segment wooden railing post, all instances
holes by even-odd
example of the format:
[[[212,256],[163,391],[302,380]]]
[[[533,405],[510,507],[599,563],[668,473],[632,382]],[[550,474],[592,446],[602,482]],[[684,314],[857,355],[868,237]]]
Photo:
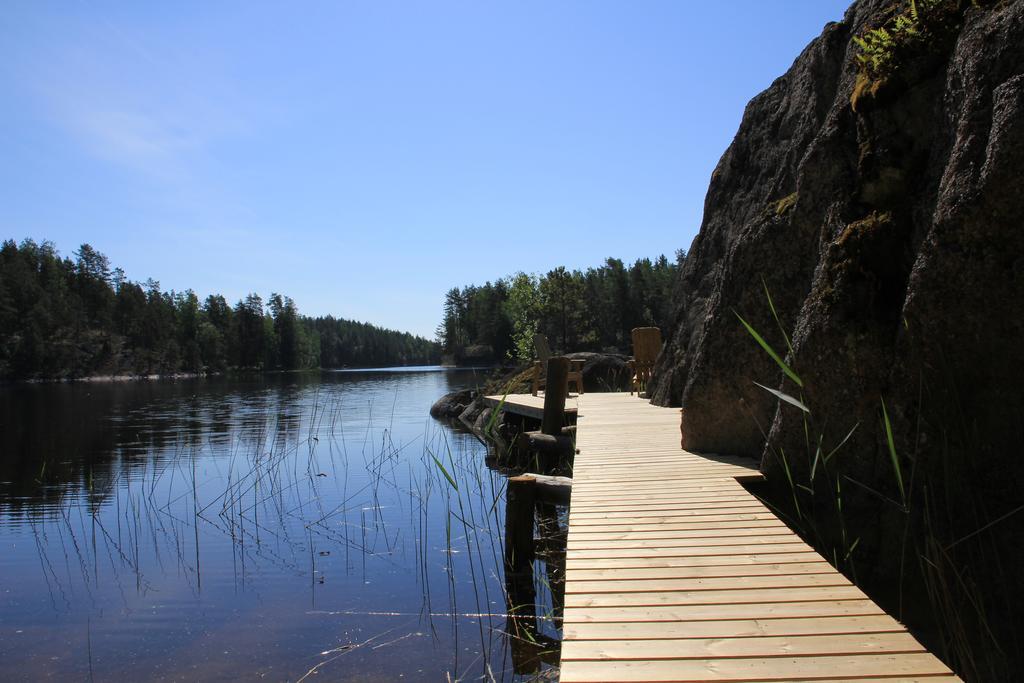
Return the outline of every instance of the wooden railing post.
[[[541,430],[543,434],[555,436],[560,434],[565,420],[564,415],[566,398],[568,391],[568,378],[570,362],[566,357],[553,357],[548,360],[543,416]]]

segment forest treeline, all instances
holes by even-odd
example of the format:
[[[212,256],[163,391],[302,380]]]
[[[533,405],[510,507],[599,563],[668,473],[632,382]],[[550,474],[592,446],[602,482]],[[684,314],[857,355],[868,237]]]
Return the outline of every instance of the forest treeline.
[[[662,326],[669,320],[672,285],[686,254],[681,249],[673,262],[663,255],[654,260],[642,258],[627,266],[620,259],[608,258],[603,265],[582,271],[559,267],[539,276],[521,272],[480,286],[472,285],[452,289],[446,294],[442,321],[436,334],[445,354],[457,359],[510,358],[525,361],[532,358],[534,334],[544,333],[554,349],[564,352],[582,351],[629,352],[631,328],[642,326]]]
[[[274,293],[266,301],[253,293],[231,306],[222,295],[212,294],[201,301],[193,290],[164,292],[152,278],[143,283],[128,280],[120,268],[112,269],[108,258],[86,243],[71,258],[61,257],[52,243],[25,239],[20,245],[9,239],[0,246],[0,378],[51,378],[114,374],[168,374],[182,372],[217,372],[233,369],[279,370],[438,363],[440,349],[434,341],[365,323],[330,317],[302,317],[291,298]]]

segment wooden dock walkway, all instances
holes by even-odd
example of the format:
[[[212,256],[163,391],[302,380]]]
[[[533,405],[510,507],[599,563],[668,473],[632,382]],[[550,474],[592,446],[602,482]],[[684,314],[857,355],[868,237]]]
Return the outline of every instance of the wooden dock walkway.
[[[696,455],[680,449],[680,410],[657,407],[626,393],[594,393],[569,399],[578,410],[577,444],[568,531],[561,678],[566,683],[589,681],[926,681],[935,683],[959,680],[951,671],[755,498],[739,482],[762,477],[750,459]],[[536,397],[508,396],[510,409],[522,401],[535,407]]]

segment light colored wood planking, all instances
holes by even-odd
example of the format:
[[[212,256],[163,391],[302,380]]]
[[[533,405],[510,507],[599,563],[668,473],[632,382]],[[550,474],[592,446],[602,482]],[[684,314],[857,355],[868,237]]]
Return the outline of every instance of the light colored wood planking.
[[[503,402],[503,396],[486,396],[484,400],[485,404],[492,408],[496,408],[500,405],[504,410],[536,419],[542,419],[544,401],[543,394],[536,397],[529,395],[509,395]],[[574,396],[566,400],[566,412],[574,414],[577,410]]]
[[[720,639],[812,635],[854,635],[868,633],[905,632],[899,624],[886,615],[869,615],[865,616],[829,616],[809,618],[738,619],[640,623],[632,622],[607,622],[566,623],[563,629],[563,645],[575,640],[593,640],[629,641],[701,638],[716,638]]]
[[[632,526],[641,525],[647,528],[677,524],[703,525],[724,522],[751,521],[756,520],[777,519],[770,512],[766,511],[735,511],[729,512],[715,511],[711,514],[657,514],[645,515],[627,514],[608,516],[595,516],[590,519],[578,518],[575,522],[576,528],[595,527],[604,528],[618,526]]]
[[[630,496],[628,503],[649,506],[654,504],[681,503],[688,505],[696,503],[749,502],[750,497],[733,492],[702,492],[696,494],[678,493],[674,494],[668,493]],[[624,501],[608,499],[599,501],[573,501],[576,511],[593,510],[598,510],[609,507],[621,506]]]
[[[697,485],[705,483],[721,481],[723,476],[727,476],[737,481],[750,482],[759,481],[764,477],[758,471],[729,465],[724,465],[716,468],[704,468],[700,470],[685,470],[681,468],[672,468],[673,474],[679,481]],[[635,471],[631,473],[627,472],[619,473],[608,473],[596,476],[590,473],[584,473],[580,480],[589,484],[595,482],[620,485],[624,489],[670,479],[662,474],[655,475]]]
[[[871,676],[851,678],[814,678],[812,683],[950,683],[962,681],[955,674],[929,675],[899,675],[892,677],[888,676],[880,677]],[[768,681],[757,680],[744,683],[771,683]]]
[[[583,549],[575,549],[567,550],[566,559],[605,559],[628,558],[656,558],[708,556],[746,555],[754,553],[763,554],[788,553],[810,550],[810,548],[797,539],[785,542],[756,544],[688,546],[653,548],[630,548],[589,550]]]
[[[643,539],[614,539],[608,540],[578,539],[574,538],[567,546],[567,551],[613,550],[660,548],[660,549],[679,548],[700,548],[710,546],[726,546],[737,545],[748,546],[766,544],[775,545],[789,543],[803,543],[791,534],[784,534],[774,535],[743,535],[739,536],[717,535],[697,537]]]
[[[699,566],[729,566],[742,565],[777,564],[789,562],[799,563],[822,560],[821,556],[810,549],[796,552],[764,554],[752,553],[748,554],[705,556],[675,557],[664,556],[641,558],[574,558],[568,557],[566,561],[567,571],[580,568],[591,569],[605,568],[609,569],[630,568],[661,568]]]
[[[897,654],[826,655],[793,657],[774,657],[665,660],[622,660],[614,662],[614,680],[621,681],[792,681],[820,679],[825,676],[876,676],[949,674],[950,670],[931,654],[925,653]],[[598,661],[574,661],[570,669],[563,668],[560,680],[564,683],[583,681],[607,680],[608,662]]]
[[[591,595],[602,593],[645,592],[667,592],[680,591],[765,588],[785,588],[819,586],[850,586],[849,580],[834,571],[829,573],[752,576],[730,576],[706,578],[629,578],[617,576],[600,580],[581,580],[576,576],[571,586],[567,586],[566,595],[576,594]]]
[[[801,680],[926,680],[935,683],[959,680],[918,642],[786,526],[740,483],[762,478],[756,463],[750,459],[719,455],[698,455],[680,449],[680,410],[659,408],[627,394],[587,394],[569,402],[578,408],[577,449],[566,552],[566,576],[561,681],[762,681]],[[540,415],[544,397],[526,397],[522,413]]]
[[[573,472],[584,479],[595,478],[602,480],[608,480],[626,475],[649,480],[657,480],[662,472],[670,472],[696,476],[707,475],[711,478],[721,478],[734,470],[746,472],[751,470],[740,465],[728,463],[708,463],[683,461],[677,464],[668,464],[662,465],[654,464],[629,467],[599,466],[581,468],[579,472]],[[686,479],[686,475],[679,478]]]
[[[659,510],[680,510],[694,512],[701,510],[743,510],[756,509],[763,510],[767,509],[753,497],[747,500],[725,501],[705,501],[690,503],[684,501],[663,503],[657,502],[646,504],[642,502],[634,503],[623,501],[614,506],[574,511],[570,508],[570,517],[581,517],[614,514],[621,512],[647,512]]]
[[[867,599],[863,592],[851,585],[842,586],[824,585],[826,586],[759,588],[744,587],[732,590],[722,589],[679,591],[667,590],[648,592],[588,593],[565,593],[565,607],[596,608],[605,608],[639,606],[675,606],[748,604],[779,604],[821,601],[862,600]]]
[[[823,561],[766,564],[747,564],[679,567],[656,567],[597,569],[574,568],[573,581],[567,588],[574,587],[579,583],[582,587],[591,582],[612,580],[687,579],[733,577],[788,576],[802,574],[836,574],[831,566]]]
[[[754,527],[714,528],[690,530],[669,530],[661,529],[627,532],[606,530],[597,532],[583,532],[575,534],[572,543],[569,547],[583,547],[583,543],[598,541],[602,542],[625,541],[653,541],[657,539],[713,538],[786,535],[791,535],[790,530],[784,526],[765,521]]]
[[[641,500],[646,496],[665,496],[680,497],[711,496],[721,498],[738,497],[753,498],[749,492],[737,489],[720,487],[711,488],[705,483],[716,481],[712,479],[694,479],[689,487],[657,487],[653,485],[671,478],[659,475],[658,479],[650,480],[624,482],[610,476],[600,481],[608,483],[608,488],[591,487],[592,480],[597,479],[596,475],[589,478],[573,478],[573,484],[579,482],[586,495],[581,495],[580,502],[591,504],[610,502],[615,502],[624,498]]]
[[[820,654],[905,653],[925,652],[924,648],[909,634],[900,632],[828,635],[771,636],[741,638],[709,638],[616,641],[598,640],[583,641],[573,640],[564,644],[561,655],[563,661],[578,660],[636,659],[641,660],[674,659],[696,659],[730,657],[775,657],[781,655],[802,656]]]
[[[648,482],[639,482],[629,487],[630,493],[656,493],[668,491],[692,492],[711,491],[736,491],[735,485],[714,480],[699,482],[675,482],[663,480],[655,480]],[[624,493],[623,488],[618,484],[595,481],[588,483],[583,492],[578,494],[581,500],[594,499],[602,499],[611,495]]]
[[[762,528],[787,528],[779,520],[750,518],[739,521],[725,521],[696,523],[692,522],[664,522],[646,525],[642,524],[612,524],[595,527],[583,527],[574,534],[574,538],[582,538],[615,535],[626,537],[631,534],[644,535],[650,535],[662,533],[685,532],[691,531],[697,533],[708,531],[715,533],[719,532],[724,533],[731,530],[755,533]]]
[[[870,600],[842,600],[838,601],[817,601],[778,603],[753,603],[697,605],[631,606],[597,608],[593,607],[566,607],[564,611],[564,623],[587,622],[638,622],[642,623],[740,619],[770,619],[775,618],[880,615],[885,613]]]
[[[697,462],[683,461],[678,463],[666,462],[656,462],[630,466],[620,465],[589,465],[578,470],[574,470],[574,474],[588,480],[596,480],[600,481],[623,475],[646,478],[651,481],[659,481],[659,474],[667,471],[677,473],[681,472],[692,473],[706,472],[712,474],[712,478],[720,479],[723,473],[721,467],[739,468],[745,470],[742,466],[728,463],[724,464],[717,463],[713,464]]]

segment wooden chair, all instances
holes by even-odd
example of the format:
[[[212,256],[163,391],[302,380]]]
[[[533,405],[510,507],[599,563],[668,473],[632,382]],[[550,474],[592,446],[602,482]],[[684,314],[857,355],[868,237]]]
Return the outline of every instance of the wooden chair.
[[[546,382],[547,361],[552,355],[546,336],[538,333],[534,337],[534,345],[537,358],[533,365],[532,395],[536,396],[540,390],[544,389]],[[570,368],[567,382],[570,384],[575,383],[578,394],[584,394],[582,374],[582,369],[585,361],[579,360],[570,360]]]
[[[630,394],[635,390],[639,394],[646,390],[655,363],[660,353],[662,345],[662,339],[660,329],[656,327],[642,327],[631,330],[634,355],[629,364],[633,374],[631,383]]]

